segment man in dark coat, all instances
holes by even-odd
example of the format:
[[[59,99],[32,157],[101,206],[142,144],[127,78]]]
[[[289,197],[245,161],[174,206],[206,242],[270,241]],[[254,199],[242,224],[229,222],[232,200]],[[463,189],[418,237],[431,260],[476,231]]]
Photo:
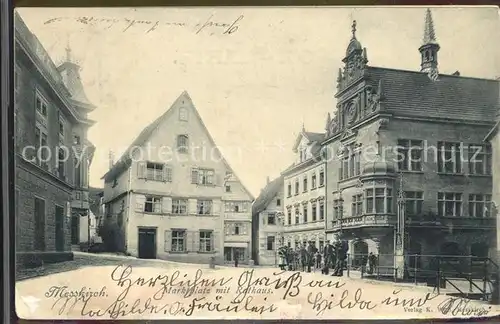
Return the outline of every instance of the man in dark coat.
[[[347,256],[347,250],[345,249],[345,245],[342,241],[338,241],[335,245],[336,256],[337,256],[336,264],[334,272],[332,276],[343,276],[344,264],[344,262]]]
[[[307,254],[307,250],[305,244],[301,244],[299,252],[300,255],[300,259],[302,271],[305,271],[306,269],[308,259]]]
[[[329,242],[331,241],[327,241],[323,251],[324,267],[323,273],[326,274],[328,274],[329,269],[333,266],[334,256],[334,250],[332,244]]]
[[[368,274],[373,274],[376,262],[376,256],[371,252],[369,253],[368,262]]]
[[[311,240],[309,243],[307,249],[307,272],[311,272],[311,268],[313,264],[313,257],[316,249]]]

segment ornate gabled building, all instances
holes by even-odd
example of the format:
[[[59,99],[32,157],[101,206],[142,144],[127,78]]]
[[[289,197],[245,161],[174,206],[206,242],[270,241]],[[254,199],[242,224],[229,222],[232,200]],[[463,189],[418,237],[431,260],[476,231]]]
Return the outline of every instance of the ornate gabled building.
[[[419,72],[370,66],[367,51],[356,37],[356,23],[352,24],[352,37],[347,48],[343,69],[339,70],[337,82],[337,108],[334,117],[328,120],[327,133],[322,144],[326,155],[327,189],[327,208],[326,227],[327,239],[334,239],[340,234],[342,239],[349,241],[349,253],[359,255],[350,259],[351,264],[361,265],[362,255],[371,252],[379,255],[381,270],[385,269],[392,274],[396,268],[401,277],[404,267],[419,265],[428,266],[429,260],[425,255],[487,255],[495,234],[495,225],[491,203],[491,147],[482,141],[491,128],[498,105],[498,81],[438,73],[438,52],[440,48],[436,38],[431,12],[427,9],[423,42],[416,52],[422,58]],[[422,255],[408,261],[396,256],[404,253]]]
[[[321,250],[325,243],[325,188],[326,181],[325,174],[325,162],[322,155],[321,146],[321,142],[324,138],[325,134],[319,133],[307,132],[303,127],[296,139],[293,150],[296,155],[296,161],[282,173],[284,180],[284,243],[293,248],[298,248],[301,244],[305,245],[311,241],[317,248]]]
[[[88,199],[84,192],[88,192],[88,166],[92,158],[94,146],[86,140],[86,130],[95,123],[86,116],[95,107],[87,101],[82,102],[83,88],[76,65],[68,62],[57,68],[53,61],[37,38],[28,28],[17,12],[14,16],[15,61],[14,74],[14,105],[16,184],[15,208],[16,222],[16,250],[18,265],[38,265],[44,263],[71,259],[72,227],[76,221],[70,216],[79,209],[79,213],[87,214],[88,204],[83,204],[84,199]],[[85,145],[86,156],[79,154]],[[82,204],[76,204],[74,200],[79,200]]]

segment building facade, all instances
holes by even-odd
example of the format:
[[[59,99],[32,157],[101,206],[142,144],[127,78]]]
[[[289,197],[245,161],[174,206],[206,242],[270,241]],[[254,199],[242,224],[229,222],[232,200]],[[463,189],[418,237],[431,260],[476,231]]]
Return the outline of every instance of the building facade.
[[[384,268],[391,274],[395,268],[401,276],[405,267],[431,266],[429,255],[489,255],[495,235],[495,224],[491,209],[491,147],[482,141],[491,128],[498,105],[498,81],[493,80],[463,77],[457,72],[452,75],[439,74],[437,69],[439,45],[436,38],[430,10],[426,14],[423,45],[414,52],[422,58],[419,72],[376,67],[368,65],[367,51],[356,37],[356,23],[353,24],[352,36],[343,60],[344,68],[338,71],[337,88],[337,110],[334,118],[328,121],[327,134],[323,144],[327,162],[327,198],[328,202],[326,228],[327,238],[334,240],[337,235],[349,242],[349,254],[354,255],[349,262],[360,265],[361,255],[371,252],[379,255],[381,272]],[[414,254],[421,255],[408,261],[394,255]]]
[[[325,200],[326,194],[325,187],[326,183],[325,162],[322,155],[321,142],[326,134],[307,132],[303,128],[296,140],[293,150],[297,155],[296,160],[293,165],[286,169],[282,174],[284,178],[284,239],[286,244],[294,249],[311,241],[321,251],[325,243]]]
[[[500,205],[500,136],[499,132],[500,122],[500,112],[497,116],[497,122],[490,132],[488,134],[484,140],[491,145],[492,149],[492,201],[493,205],[492,208],[494,212],[493,215],[496,219],[496,256],[497,265],[500,260],[500,223],[499,219],[500,215],[498,212],[498,208]]]
[[[80,158],[74,149],[75,137],[81,132],[94,124],[79,107],[78,99],[68,83],[77,81],[63,77],[62,70],[57,68],[35,35],[31,33],[17,12],[14,16],[15,50],[14,85],[14,106],[16,182],[15,202],[16,228],[16,251],[19,265],[72,259],[71,247],[72,203],[77,185],[75,171]],[[88,178],[87,173],[83,175]]]
[[[284,216],[283,210],[284,198],[284,178],[281,176],[271,181],[267,180],[266,186],[262,190],[260,194],[256,199],[252,206],[252,227],[253,259],[257,265],[278,265],[279,261],[278,250],[281,245],[284,244],[284,228],[283,224]]]
[[[105,183],[104,193],[105,219],[116,224],[122,234],[121,249],[139,258],[157,258],[187,262],[209,263],[211,257],[215,257],[217,263],[233,262],[236,257],[242,262],[249,262],[251,255],[251,204],[253,198],[236,176],[217,148],[187,92],[183,92],[166,112],[143,130],[120,159],[114,164],[104,177]]]

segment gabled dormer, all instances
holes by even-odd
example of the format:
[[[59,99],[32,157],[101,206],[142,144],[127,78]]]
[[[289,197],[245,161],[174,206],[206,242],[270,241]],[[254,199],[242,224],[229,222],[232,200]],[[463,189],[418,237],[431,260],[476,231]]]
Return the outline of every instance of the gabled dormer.
[[[303,126],[301,131],[298,135],[296,139],[295,143],[293,147],[293,152],[296,153],[296,164],[299,164],[308,160],[312,158],[319,153],[321,141],[324,139],[324,133],[307,132]]]

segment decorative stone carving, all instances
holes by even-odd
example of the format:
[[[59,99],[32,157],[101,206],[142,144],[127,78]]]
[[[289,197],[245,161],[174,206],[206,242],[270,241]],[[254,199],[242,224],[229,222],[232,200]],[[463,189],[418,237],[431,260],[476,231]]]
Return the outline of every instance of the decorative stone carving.
[[[387,128],[387,127],[389,123],[389,119],[387,118],[381,118],[378,122],[378,130],[388,129]]]

